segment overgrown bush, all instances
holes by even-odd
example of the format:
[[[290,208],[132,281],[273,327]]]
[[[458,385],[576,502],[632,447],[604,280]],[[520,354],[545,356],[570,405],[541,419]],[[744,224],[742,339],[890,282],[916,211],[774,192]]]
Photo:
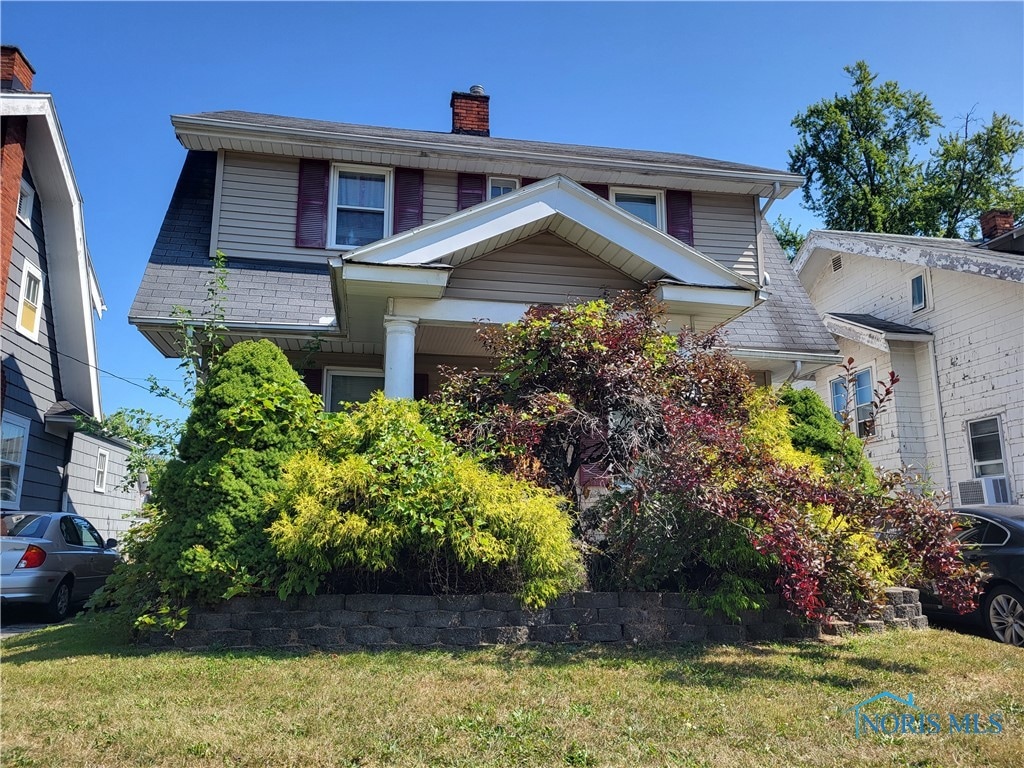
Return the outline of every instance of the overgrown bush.
[[[362,574],[382,574],[394,588],[416,591],[506,591],[515,593],[527,606],[538,607],[580,583],[582,568],[563,499],[531,483],[485,469],[477,460],[461,455],[422,421],[416,403],[387,400],[378,394],[367,404],[352,404],[343,412],[330,415],[320,430],[318,448],[296,455],[285,464],[282,485],[270,505],[276,518],[269,529],[274,548],[285,569],[278,594],[283,598],[296,591],[313,593],[339,579],[352,579]]]
[[[493,373],[451,372],[437,396],[436,423],[462,445],[479,451],[498,467],[539,480],[575,498],[581,515],[581,533],[590,543],[587,565],[592,585],[603,588],[685,589],[702,594],[707,605],[734,614],[758,604],[768,586],[778,589],[794,612],[809,618],[856,618],[879,605],[884,585],[935,579],[942,594],[962,609],[971,607],[979,572],[957,560],[952,514],[940,511],[931,500],[913,495],[898,475],[875,485],[851,438],[815,457],[793,444],[790,416],[769,394],[755,395],[745,368],[726,353],[717,334],[665,334],[658,306],[647,297],[626,293],[614,299],[571,306],[532,308],[520,322],[480,332],[494,360]],[[582,475],[604,477],[599,501],[587,500]],[[894,375],[876,391],[876,409],[883,408],[898,378]],[[838,422],[828,413],[830,429]]]
[[[121,606],[142,618],[141,626],[162,621],[184,601],[211,602],[262,583],[272,583],[277,563],[265,529],[272,519],[264,500],[279,487],[282,466],[289,456],[313,444],[320,411],[319,400],[310,394],[281,351],[268,340],[238,343],[221,356],[198,391],[178,449],[178,458],[169,462],[154,490],[148,520],[125,550],[129,561],[118,569],[100,602]]]

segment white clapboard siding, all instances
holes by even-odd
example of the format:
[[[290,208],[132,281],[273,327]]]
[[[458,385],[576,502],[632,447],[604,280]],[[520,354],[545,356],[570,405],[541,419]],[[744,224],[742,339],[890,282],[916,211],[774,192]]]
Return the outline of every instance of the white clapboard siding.
[[[757,238],[753,198],[736,195],[700,193],[695,192],[693,196],[693,212],[694,246],[697,250],[727,267],[747,276],[758,277]]]
[[[542,234],[498,251],[453,270],[446,296],[452,298],[485,299],[535,303],[559,303],[578,298],[598,298],[609,292],[639,288],[638,284],[615,269],[567,244],[553,235]]]

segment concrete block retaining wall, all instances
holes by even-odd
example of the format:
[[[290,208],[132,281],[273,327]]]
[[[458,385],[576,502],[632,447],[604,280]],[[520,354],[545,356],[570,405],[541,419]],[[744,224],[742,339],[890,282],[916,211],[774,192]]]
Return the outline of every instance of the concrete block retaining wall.
[[[563,596],[543,610],[526,611],[508,594],[423,596],[419,595],[365,594],[302,596],[283,602],[274,598],[236,598],[214,609],[193,612],[186,627],[171,640],[152,638],[157,645],[163,642],[182,648],[234,648],[335,649],[409,646],[464,647],[499,644],[542,643],[661,643],[766,641],[820,636],[821,628],[798,621],[772,599],[767,609],[743,612],[739,623],[692,609],[678,593],[580,592]],[[889,628],[924,628],[928,621],[921,614],[917,590],[895,589],[887,591],[888,604],[877,619],[859,623],[860,630],[880,631]],[[838,622],[824,631],[845,635],[859,627]]]

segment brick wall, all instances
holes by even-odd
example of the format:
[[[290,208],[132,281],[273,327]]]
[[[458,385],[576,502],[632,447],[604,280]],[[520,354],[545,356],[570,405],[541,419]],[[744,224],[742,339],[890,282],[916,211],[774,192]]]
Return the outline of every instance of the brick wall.
[[[564,596],[544,610],[524,611],[515,599],[505,594],[432,596],[375,594],[304,596],[283,602],[273,598],[237,598],[213,610],[192,613],[188,626],[173,638],[151,637],[151,642],[185,648],[231,647],[236,648],[335,649],[403,647],[464,647],[529,643],[660,643],[768,641],[819,636],[820,627],[799,622],[772,598],[769,609],[743,612],[739,622],[731,622],[719,613],[710,616],[689,606],[678,593],[601,593],[581,592]],[[924,628],[928,620],[921,615],[917,590],[888,589],[888,605],[877,619],[860,623],[863,630],[880,631],[886,628]],[[853,625],[839,624],[830,629],[840,634],[858,629]]]

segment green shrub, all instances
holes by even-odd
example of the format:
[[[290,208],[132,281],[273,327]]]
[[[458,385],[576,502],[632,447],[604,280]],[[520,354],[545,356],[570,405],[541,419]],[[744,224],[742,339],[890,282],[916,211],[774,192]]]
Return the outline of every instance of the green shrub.
[[[268,340],[236,344],[215,363],[206,382],[199,389],[179,446],[179,458],[169,462],[154,490],[152,517],[132,543],[129,562],[115,575],[105,601],[143,614],[137,626],[145,626],[154,618],[147,612],[188,601],[212,602],[274,578],[277,564],[265,530],[272,519],[266,507],[266,497],[278,488],[282,466],[288,457],[312,444],[320,410],[319,400],[310,394],[281,351]],[[139,591],[147,593],[146,605],[140,605]]]
[[[349,406],[348,411],[328,416],[320,432],[319,450],[300,453],[286,462],[281,489],[274,495],[271,506],[276,518],[270,528],[272,544],[285,569],[279,592],[282,598],[298,590],[313,593],[341,574],[387,572],[401,588],[459,592],[466,588],[514,592],[528,606],[540,606],[581,582],[580,557],[572,542],[571,522],[560,497],[535,485],[486,470],[477,460],[461,455],[421,420],[418,405],[407,401],[390,401],[377,394],[369,403]]]
[[[826,471],[849,474],[872,489],[878,489],[874,471],[863,450],[863,444],[856,436],[844,430],[827,405],[813,389],[794,389],[787,385],[779,390],[778,397],[780,404],[786,407],[792,419],[790,434],[793,447],[822,458]]]

